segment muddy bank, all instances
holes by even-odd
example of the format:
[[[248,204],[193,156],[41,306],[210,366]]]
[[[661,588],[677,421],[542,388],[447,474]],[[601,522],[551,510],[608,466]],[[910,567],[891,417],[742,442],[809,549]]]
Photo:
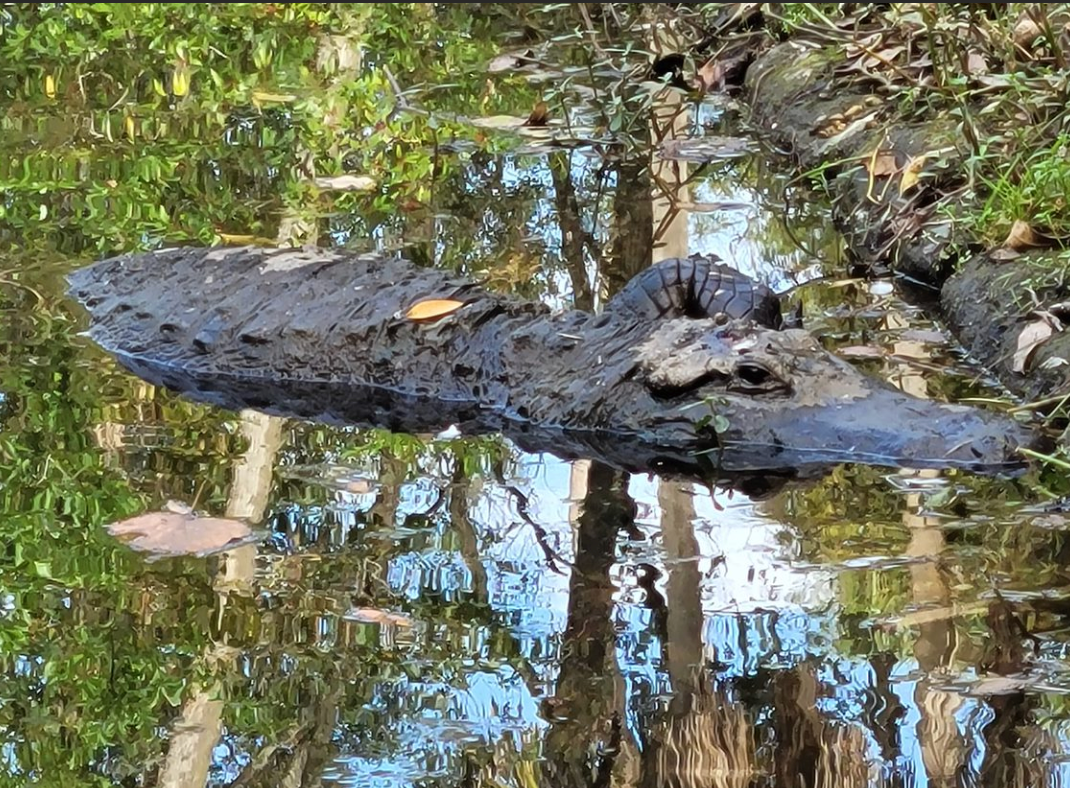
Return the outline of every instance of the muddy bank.
[[[832,199],[834,221],[844,236],[857,271],[867,273],[895,272],[920,296],[939,304],[949,326],[966,349],[1015,393],[1029,399],[1051,397],[1070,387],[1070,335],[1058,332],[1059,302],[1067,300],[1066,275],[1052,253],[1033,252],[1021,254],[982,249],[955,221],[956,204],[948,197],[959,186],[969,151],[960,124],[951,115],[922,113],[924,120],[905,120],[901,105],[882,94],[879,82],[859,80],[856,73],[845,73],[842,51],[790,41],[774,47],[756,59],[746,76],[746,93],[759,136],[772,147],[790,154],[800,176],[827,190]],[[1029,338],[1045,334],[1035,326],[1040,319],[1057,329],[1026,355]]]

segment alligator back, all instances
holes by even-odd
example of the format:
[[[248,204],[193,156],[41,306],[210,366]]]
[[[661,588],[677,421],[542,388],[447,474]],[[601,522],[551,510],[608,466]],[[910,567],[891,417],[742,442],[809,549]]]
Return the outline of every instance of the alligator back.
[[[346,379],[392,385],[392,350],[409,335],[428,330],[405,316],[412,306],[429,299],[454,300],[468,308],[470,323],[505,313],[529,317],[550,311],[542,305],[488,293],[469,280],[435,269],[420,268],[407,261],[375,255],[354,255],[324,250],[273,250],[250,247],[210,250],[190,248],[120,256],[77,271],[70,276],[71,292],[92,314],[91,337],[105,349],[119,354],[151,356],[156,363],[174,363],[222,373],[316,379]]]

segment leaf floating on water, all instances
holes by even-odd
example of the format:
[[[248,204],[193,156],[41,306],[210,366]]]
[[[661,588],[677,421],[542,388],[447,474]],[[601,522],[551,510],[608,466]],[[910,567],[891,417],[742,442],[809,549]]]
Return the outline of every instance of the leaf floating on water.
[[[411,628],[414,624],[413,620],[406,615],[382,610],[377,608],[353,608],[344,614],[344,619],[361,623],[367,623],[404,628]]]
[[[1026,325],[1022,330],[1017,339],[1017,348],[1012,360],[1012,371],[1025,375],[1032,356],[1038,347],[1046,341],[1057,331],[1062,330],[1062,323],[1050,313],[1037,313],[1037,319]]]
[[[658,153],[661,159],[689,161],[700,163],[734,159],[756,152],[757,148],[752,140],[745,138],[722,136],[706,136],[694,138],[670,138],[661,143]]]
[[[187,509],[169,505],[170,510],[146,513],[107,526],[108,532],[135,550],[148,553],[158,557],[185,555],[205,555],[246,543],[252,535],[252,531],[246,523],[238,520],[199,516]]]
[[[994,676],[985,676],[968,683],[962,688],[965,694],[972,697],[981,697],[1016,694],[1030,689],[1043,690],[1043,681],[1041,677],[1033,676]]]
[[[525,119],[508,115],[494,115],[492,116],[472,119],[473,125],[484,128],[499,130],[504,129],[517,129],[525,125]]]
[[[437,319],[451,314],[464,306],[463,302],[450,299],[429,299],[415,304],[404,314],[408,320],[419,321]]]

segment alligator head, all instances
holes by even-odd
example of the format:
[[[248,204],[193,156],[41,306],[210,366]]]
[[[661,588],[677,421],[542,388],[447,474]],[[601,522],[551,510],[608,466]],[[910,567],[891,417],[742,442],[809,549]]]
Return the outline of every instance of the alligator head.
[[[812,335],[800,329],[776,331],[746,321],[668,320],[658,323],[637,351],[632,383],[644,387],[651,403],[640,405],[631,415],[635,429],[647,428],[664,436],[673,432],[681,442],[689,439],[730,457],[731,467],[780,467],[850,461],[881,465],[920,467],[960,467],[989,471],[1022,467],[1026,462],[1016,448],[1039,445],[1035,435],[1007,416],[968,407],[944,404],[911,396],[882,381],[866,375],[824,349]],[[644,415],[660,414],[643,425]]]

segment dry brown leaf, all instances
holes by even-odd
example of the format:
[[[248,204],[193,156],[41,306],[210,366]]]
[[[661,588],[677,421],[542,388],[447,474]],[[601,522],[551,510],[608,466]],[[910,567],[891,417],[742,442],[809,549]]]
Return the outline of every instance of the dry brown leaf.
[[[1021,251],[1028,248],[1043,246],[1045,242],[1033,229],[1027,222],[1020,220],[1016,220],[1013,225],[1007,237],[1001,246],[1017,251]]]
[[[413,321],[434,320],[449,315],[464,306],[464,302],[448,299],[429,299],[414,304],[405,314],[406,318]]]
[[[927,158],[926,154],[922,154],[911,158],[904,168],[901,177],[899,191],[900,195],[904,195],[907,191],[917,184],[921,172],[926,162]]]
[[[539,101],[535,106],[523,125],[529,127],[542,127],[548,125],[550,114],[548,104],[544,101]]]
[[[720,90],[724,87],[724,68],[720,61],[716,58],[711,58],[696,70],[695,79],[697,89],[701,92],[705,93]]]
[[[127,544],[133,549],[159,556],[190,555],[202,555],[212,553],[246,542],[253,533],[247,524],[238,520],[197,516],[194,512],[173,510],[146,513],[106,526],[109,533]]]
[[[864,69],[869,69],[884,65],[893,64],[900,54],[906,51],[905,45],[894,45],[884,49],[868,54],[861,59],[860,66]]]
[[[824,138],[829,138],[837,135],[847,129],[852,122],[867,123],[872,119],[874,112],[866,114],[872,105],[865,101],[853,105],[840,113],[836,113],[826,116],[822,115],[815,119],[815,135]]]
[[[868,173],[873,177],[877,177],[888,176],[896,174],[899,170],[896,160],[896,155],[893,151],[878,150],[867,158],[865,166]]]
[[[975,75],[987,74],[989,69],[986,60],[983,55],[977,52],[970,52],[967,58],[967,64],[966,69],[968,74]]]
[[[1061,330],[1061,324],[1055,317],[1042,315],[1025,326],[1017,337],[1017,348],[1012,359],[1012,370],[1021,374],[1025,374],[1029,366],[1031,359],[1037,348],[1049,339],[1055,331]]]
[[[1028,12],[1023,12],[1014,26],[1012,36],[1015,44],[1020,47],[1025,48],[1029,48],[1033,43],[1042,33],[1040,26],[1029,16]]]

